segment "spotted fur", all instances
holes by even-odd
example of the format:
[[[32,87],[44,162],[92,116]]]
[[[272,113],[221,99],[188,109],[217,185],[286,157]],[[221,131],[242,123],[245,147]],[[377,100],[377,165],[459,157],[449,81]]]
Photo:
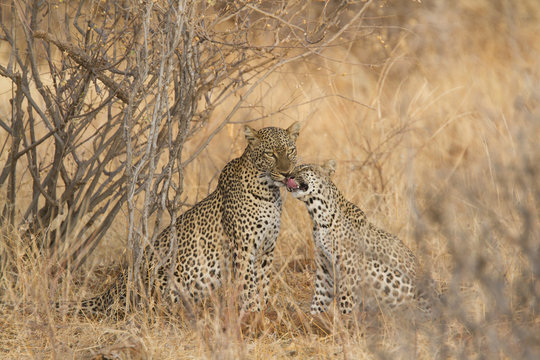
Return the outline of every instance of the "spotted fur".
[[[349,313],[361,303],[364,308],[394,308],[413,303],[417,299],[422,299],[417,303],[424,309],[428,309],[427,297],[417,290],[417,260],[413,253],[396,237],[376,227],[368,221],[363,211],[344,197],[331,180],[331,176],[334,172],[335,162],[331,160],[321,166],[310,164],[297,166],[287,182],[287,187],[294,197],[304,202],[313,221],[313,235],[316,252],[316,272],[315,291],[310,309],[313,314],[325,312],[335,298],[341,313]]]
[[[294,168],[296,161],[296,139],[299,133],[299,124],[295,123],[287,129],[268,127],[257,131],[246,125],[244,131],[248,144],[242,156],[229,162],[221,172],[216,189],[206,198],[178,217],[175,225],[176,243],[171,242],[173,227],[168,227],[159,235],[155,243],[145,249],[143,265],[141,271],[159,294],[177,303],[187,297],[196,301],[221,285],[228,276],[230,267],[242,290],[242,307],[246,310],[259,311],[268,300],[269,282],[276,239],[279,233],[282,202],[279,189],[274,183],[282,183]],[[126,292],[126,283],[123,278],[104,293],[94,298],[82,302],[83,311],[90,313],[110,312],[114,303],[118,309],[125,306]]]

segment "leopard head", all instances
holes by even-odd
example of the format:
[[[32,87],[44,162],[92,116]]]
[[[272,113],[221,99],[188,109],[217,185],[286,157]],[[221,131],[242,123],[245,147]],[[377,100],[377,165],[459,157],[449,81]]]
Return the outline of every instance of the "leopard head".
[[[246,151],[246,155],[258,171],[264,176],[270,177],[275,183],[284,184],[296,165],[296,158],[297,154],[296,145],[296,140],[299,134],[300,128],[300,124],[296,122],[286,129],[274,127],[267,127],[257,131],[246,124],[244,131],[245,136],[249,143]]]
[[[286,181],[287,190],[292,193],[292,196],[301,200],[307,200],[311,197],[317,197],[324,194],[334,188],[331,178],[335,171],[336,162],[333,160],[328,160],[323,165],[309,164],[300,165],[295,168]]]

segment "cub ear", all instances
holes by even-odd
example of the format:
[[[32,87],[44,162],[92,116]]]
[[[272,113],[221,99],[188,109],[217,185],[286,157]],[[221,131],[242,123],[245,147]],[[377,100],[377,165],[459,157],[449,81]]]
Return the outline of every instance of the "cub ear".
[[[336,161],[331,159],[324,162],[324,164],[322,166],[323,170],[327,173],[327,176],[331,177],[335,172],[336,165]]]
[[[295,122],[287,128],[287,131],[288,133],[295,142],[299,134],[300,130],[301,127],[299,122]]]
[[[252,142],[258,139],[258,131],[252,128],[248,125],[245,125],[244,128],[244,134],[246,139],[250,142]]]

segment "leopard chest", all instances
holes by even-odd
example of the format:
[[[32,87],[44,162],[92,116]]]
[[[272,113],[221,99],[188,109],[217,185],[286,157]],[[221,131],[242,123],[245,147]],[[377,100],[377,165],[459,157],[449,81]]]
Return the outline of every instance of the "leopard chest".
[[[258,199],[255,202],[256,206],[252,210],[251,215],[253,216],[252,231],[255,246],[263,251],[268,251],[273,249],[280,230],[280,222],[282,206],[282,201],[278,190],[274,193],[270,193],[272,197],[267,197],[264,199]]]
[[[256,250],[271,251],[275,245],[275,241],[279,232],[282,203],[279,189],[257,174],[251,174],[247,173],[238,179],[231,181],[223,187],[224,195],[224,211],[223,224],[232,238],[248,240],[254,246]]]
[[[316,248],[326,257],[334,261],[338,261],[342,258],[357,258],[359,250],[357,245],[359,242],[359,235],[354,226],[345,214],[336,206],[326,206],[327,204],[320,207],[318,201],[313,201],[307,206],[313,220],[313,237]]]

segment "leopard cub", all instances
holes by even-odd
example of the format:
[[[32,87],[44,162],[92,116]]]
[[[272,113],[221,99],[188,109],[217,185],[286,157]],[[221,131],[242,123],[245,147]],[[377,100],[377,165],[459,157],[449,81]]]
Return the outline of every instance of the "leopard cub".
[[[315,314],[326,311],[335,297],[341,313],[349,313],[362,302],[364,308],[395,308],[407,304],[414,304],[424,310],[429,310],[429,298],[418,289],[417,269],[419,264],[413,253],[403,242],[393,235],[376,227],[368,221],[363,211],[344,197],[331,180],[335,167],[335,162],[331,160],[322,165],[306,164],[297,166],[285,183],[292,196],[304,202],[313,221],[313,235],[316,253],[316,271],[315,292],[312,300],[311,313]]]

